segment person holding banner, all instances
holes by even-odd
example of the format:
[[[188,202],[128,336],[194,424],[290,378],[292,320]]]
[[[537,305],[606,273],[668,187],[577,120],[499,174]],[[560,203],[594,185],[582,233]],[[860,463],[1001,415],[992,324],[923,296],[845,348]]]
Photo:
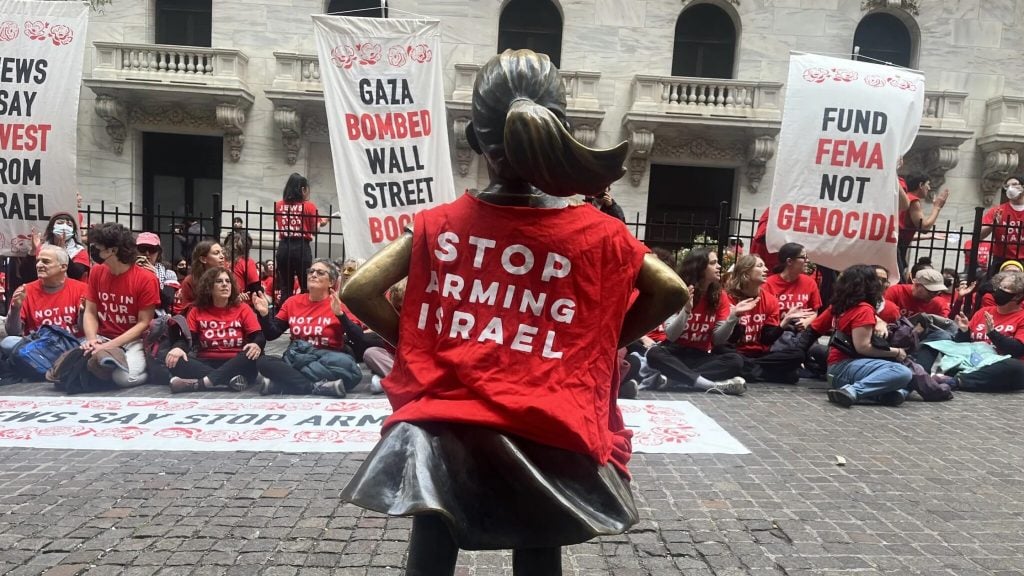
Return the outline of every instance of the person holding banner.
[[[305,177],[297,173],[291,173],[284,188],[282,200],[277,201],[274,206],[275,224],[278,231],[279,241],[276,257],[276,268],[278,273],[276,285],[280,291],[279,305],[288,300],[293,292],[293,284],[297,276],[301,292],[307,292],[307,278],[305,272],[312,263],[311,239],[327,221],[320,218],[315,204],[308,200],[310,192],[308,181]]]
[[[413,227],[359,268],[343,289],[343,300],[368,326],[398,348],[395,365],[383,385],[395,412],[384,424],[383,438],[342,493],[342,499],[385,514],[414,516],[406,574],[421,576],[453,575],[459,549],[512,549],[514,575],[548,576],[561,574],[560,547],[623,531],[639,519],[628,486],[629,432],[623,428],[611,387],[618,374],[615,350],[645,334],[689,298],[677,276],[632,236],[621,222],[579,203],[571,205],[563,199],[578,194],[596,196],[624,173],[625,143],[608,150],[590,149],[575,141],[565,125],[565,85],[547,56],[527,50],[506,51],[482,65],[474,85],[469,141],[488,160],[491,184],[447,204],[416,213]],[[409,276],[401,314],[386,300],[387,289]],[[494,289],[503,299],[469,296]],[[501,303],[507,296],[516,302],[509,308]]]
[[[1006,179],[1002,189],[1008,201],[986,211],[982,218],[981,238],[985,239],[992,235],[992,242],[990,258],[989,274],[993,275],[999,270],[1002,263],[1008,260],[1019,260],[1024,259],[1024,213],[1024,186],[1020,177],[1015,176]]]

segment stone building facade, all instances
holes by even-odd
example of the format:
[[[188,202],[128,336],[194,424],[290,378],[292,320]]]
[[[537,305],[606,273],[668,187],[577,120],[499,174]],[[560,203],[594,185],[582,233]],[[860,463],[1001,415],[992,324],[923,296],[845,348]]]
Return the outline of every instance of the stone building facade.
[[[734,213],[768,205],[790,50],[847,57],[861,39],[860,54],[883,54],[888,48],[926,75],[927,97],[921,132],[906,160],[905,171],[923,171],[952,194],[944,215],[958,223],[970,223],[975,207],[997,200],[1002,179],[1018,170],[1024,142],[1024,78],[1019,41],[1024,33],[1024,0],[521,0],[389,0],[390,18],[414,13],[441,20],[445,87],[456,187],[477,187],[487,181],[486,166],[468,150],[464,135],[474,71],[504,44],[560,45],[559,64],[566,82],[570,121],[578,138],[597,147],[628,140],[631,147],[627,174],[612,191],[632,219],[705,214],[721,200],[730,201]],[[79,114],[79,185],[87,202],[209,212],[217,195],[221,204],[270,208],[291,171],[308,175],[318,205],[337,205],[321,88],[310,15],[361,2],[303,0],[113,0],[92,13]],[[528,23],[550,9],[561,22]],[[871,17],[891,27],[874,30],[858,29]],[[884,46],[893,35],[902,37],[906,45]]]

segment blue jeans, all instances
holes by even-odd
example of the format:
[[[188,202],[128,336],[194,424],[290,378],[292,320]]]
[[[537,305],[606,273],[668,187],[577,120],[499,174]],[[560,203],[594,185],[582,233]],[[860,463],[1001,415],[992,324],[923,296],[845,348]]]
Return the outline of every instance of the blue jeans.
[[[889,360],[866,358],[858,358],[837,363],[829,366],[828,370],[829,380],[833,388],[842,388],[853,394],[858,400],[871,399],[890,391],[900,390],[905,398],[909,393],[908,386],[912,378],[912,371],[902,364]]]

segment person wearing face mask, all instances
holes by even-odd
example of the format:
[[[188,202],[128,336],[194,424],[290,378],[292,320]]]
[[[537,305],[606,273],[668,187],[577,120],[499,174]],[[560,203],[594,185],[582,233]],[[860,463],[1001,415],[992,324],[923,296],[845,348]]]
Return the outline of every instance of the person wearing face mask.
[[[62,248],[67,252],[70,260],[68,265],[67,276],[77,280],[85,280],[88,276],[90,264],[89,252],[79,239],[78,227],[74,216],[66,212],[58,212],[51,217],[46,228],[41,236],[37,234],[32,237],[35,253],[38,254],[43,246],[50,245]]]
[[[1004,189],[1007,201],[986,211],[982,219],[981,238],[985,239],[992,235],[992,244],[989,269],[991,275],[1007,260],[1019,260],[1024,258],[1024,213],[1024,188],[1019,177],[1009,177],[1004,184]]]
[[[956,319],[959,330],[955,338],[957,342],[982,342],[992,345],[996,353],[1013,357],[993,363],[968,373],[956,374],[955,390],[976,392],[1017,390],[1024,387],[1024,334],[1024,311],[1021,304],[1024,299],[1024,274],[1015,271],[997,273],[992,279],[994,290],[993,295],[996,305],[982,308],[968,320],[962,313]]]

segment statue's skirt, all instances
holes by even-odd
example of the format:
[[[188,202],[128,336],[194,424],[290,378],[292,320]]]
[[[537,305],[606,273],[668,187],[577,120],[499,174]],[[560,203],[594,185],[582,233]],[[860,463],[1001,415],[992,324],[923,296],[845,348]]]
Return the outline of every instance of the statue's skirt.
[[[459,547],[468,550],[549,547],[576,544],[596,537],[622,533],[639,519],[629,486],[611,464],[597,465],[589,456],[540,444],[484,427],[442,422],[402,423],[390,428],[343,491],[343,499],[364,508],[391,515],[437,514],[444,519]]]

